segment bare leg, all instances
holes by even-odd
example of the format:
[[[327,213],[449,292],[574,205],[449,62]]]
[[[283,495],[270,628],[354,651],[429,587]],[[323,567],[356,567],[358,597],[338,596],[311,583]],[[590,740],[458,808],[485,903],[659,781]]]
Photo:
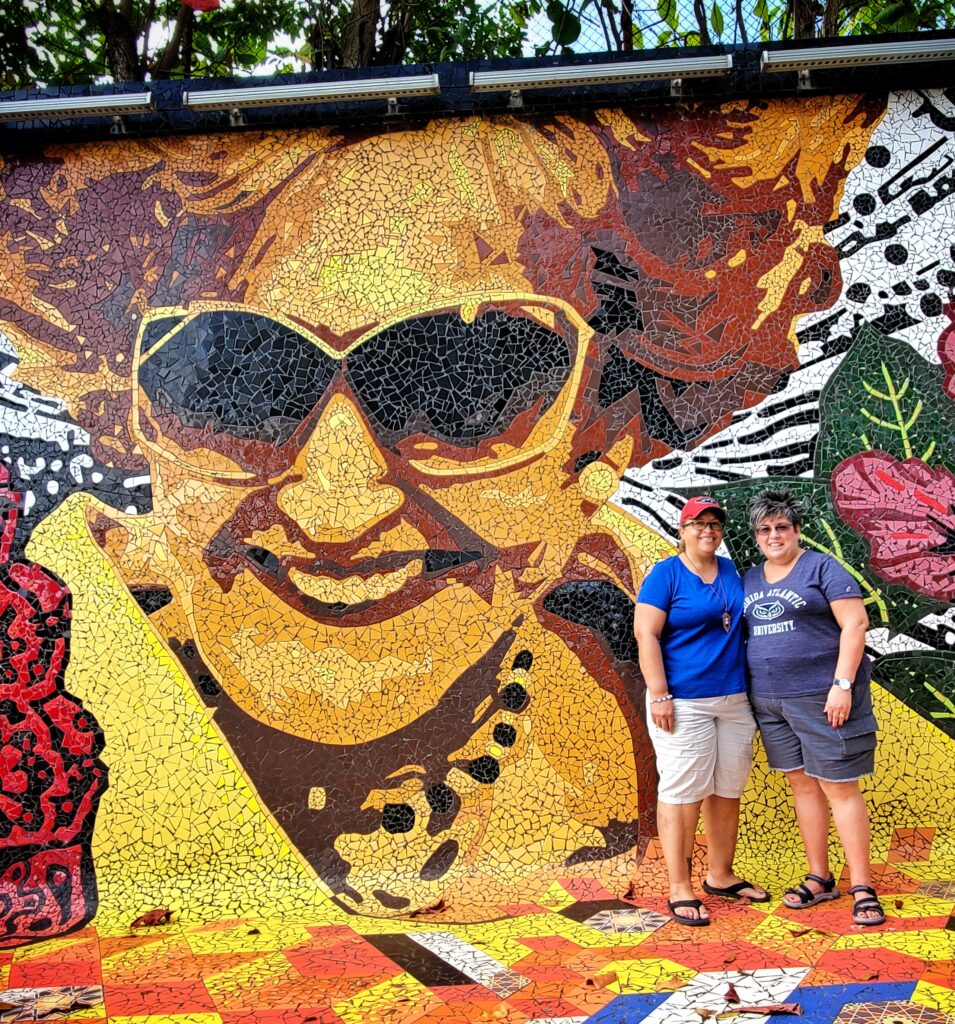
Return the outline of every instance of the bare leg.
[[[664,858],[668,873],[670,899],[674,901],[694,898],[690,874],[690,860],[700,811],[701,801],[688,804],[672,804],[659,802],[657,808],[657,823]],[[680,916],[691,918],[708,916],[704,907],[698,915],[694,908],[680,908]]]
[[[852,885],[872,885],[870,857],[870,828],[867,808],[858,781],[848,782],[819,782],[820,788],[831,805],[833,819],[844,850]],[[864,912],[863,916],[879,917],[877,911]]]
[[[828,853],[828,830],[830,817],[829,804],[819,781],[807,775],[803,769],[785,773],[793,793],[796,817],[806,854],[810,873],[826,879],[830,876]],[[822,886],[811,880],[806,880],[805,885],[814,893],[822,892]],[[792,906],[800,906],[798,898],[786,895],[783,901]]]
[[[738,834],[740,802],[738,798],[730,798],[711,795],[703,801],[702,809],[707,839],[709,869],[706,881],[713,887],[724,888],[743,881],[733,870]],[[743,890],[740,895],[761,898],[765,896],[765,890],[755,885],[750,889]]]

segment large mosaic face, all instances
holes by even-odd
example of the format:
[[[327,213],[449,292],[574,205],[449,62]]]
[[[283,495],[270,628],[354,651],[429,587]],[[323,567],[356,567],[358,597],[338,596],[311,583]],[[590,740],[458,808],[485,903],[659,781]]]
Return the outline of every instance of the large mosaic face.
[[[6,248],[2,327],[22,356],[17,378],[65,400],[105,473],[151,485],[149,507],[101,492],[86,512],[91,534],[191,678],[270,816],[344,905],[371,914],[407,913],[448,898],[468,917],[546,884],[550,867],[634,855],[651,835],[654,782],[629,623],[634,595],[647,566],[671,548],[654,529],[608,504],[626,469],[696,445],[770,392],[796,364],[795,318],[828,307],[841,288],[836,254],[824,238],[848,170],[862,158],[880,103],[827,98],[671,112],[651,120],[612,110],[585,120],[467,120],[361,137],[316,131],[73,147],[3,169],[0,233]]]

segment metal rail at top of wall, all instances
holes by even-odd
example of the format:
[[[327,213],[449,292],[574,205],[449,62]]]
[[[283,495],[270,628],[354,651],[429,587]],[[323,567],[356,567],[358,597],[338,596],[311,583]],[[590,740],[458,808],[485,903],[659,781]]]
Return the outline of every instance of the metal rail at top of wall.
[[[112,86],[56,87],[0,95],[0,146],[15,148],[40,134],[89,138],[105,133],[165,134],[169,132],[343,121],[376,121],[407,117],[549,109],[675,99],[723,99],[736,95],[773,95],[811,91],[841,92],[950,85],[955,57],[955,31],[886,38],[861,44],[841,39],[819,41],[811,46],[779,43],[643,51],[621,61],[612,54],[398,67],[278,76],[272,79],[169,81]]]

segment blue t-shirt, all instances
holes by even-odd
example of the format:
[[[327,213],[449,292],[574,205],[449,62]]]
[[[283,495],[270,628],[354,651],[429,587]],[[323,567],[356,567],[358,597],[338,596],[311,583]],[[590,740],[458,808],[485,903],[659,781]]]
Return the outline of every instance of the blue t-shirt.
[[[862,596],[857,582],[835,558],[805,549],[786,576],[774,584],[767,583],[762,564],[746,571],[744,582],[745,597],[744,610],[747,628],[747,656],[752,692],[767,697],[809,696],[828,691],[831,687],[838,659],[841,630],[831,611],[831,602]],[[869,659],[863,655],[854,683],[858,686],[868,684],[872,673]]]
[[[644,580],[636,601],[658,608],[668,616],[659,640],[669,692],[681,699],[723,696],[746,691],[745,660],[742,623],[742,584],[734,565],[729,559],[718,557],[718,574],[712,585],[705,583],[675,555],[656,564]],[[730,612],[732,622],[730,631],[723,630],[723,610]]]

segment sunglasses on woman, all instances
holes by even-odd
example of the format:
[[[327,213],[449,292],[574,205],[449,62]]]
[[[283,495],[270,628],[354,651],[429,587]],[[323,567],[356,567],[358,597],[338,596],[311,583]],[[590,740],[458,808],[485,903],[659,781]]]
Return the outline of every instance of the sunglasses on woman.
[[[420,473],[442,476],[496,471],[537,456],[555,445],[569,419],[582,376],[592,332],[573,309],[561,300],[504,294],[467,298],[452,307],[413,313],[370,330],[341,354],[299,324],[230,304],[197,304],[186,310],[153,310],[140,325],[134,356],[133,427],[139,441],[156,454],[197,474],[227,481],[273,482],[287,472],[313,432],[327,393],[347,389],[382,447],[404,459]]]

